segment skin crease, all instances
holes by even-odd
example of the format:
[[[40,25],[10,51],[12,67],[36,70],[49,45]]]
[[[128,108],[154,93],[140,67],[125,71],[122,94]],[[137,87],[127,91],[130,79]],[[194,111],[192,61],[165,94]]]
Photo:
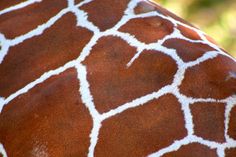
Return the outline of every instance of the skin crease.
[[[26,7],[8,12],[0,16],[0,31],[5,37],[0,39],[3,48],[6,40],[10,43],[15,39],[24,34],[26,38],[17,44],[9,47],[6,55],[0,65],[0,99],[0,105],[3,109],[0,115],[0,142],[9,157],[94,157],[141,157],[145,156],[176,157],[236,157],[236,133],[236,100],[234,96],[236,92],[236,62],[222,51],[220,55],[218,46],[212,46],[214,42],[207,36],[200,33],[189,23],[158,5],[147,1],[141,1],[135,6],[127,0],[112,1],[108,0],[94,0],[80,6],[82,0],[75,0],[74,5],[79,5],[58,15],[61,10],[73,4],[68,5],[66,0],[53,1],[49,0],[43,0],[42,2],[34,3]],[[10,1],[2,0],[0,4],[0,10],[16,4],[16,1]],[[39,30],[39,25],[42,32],[32,36],[26,34],[32,30]],[[60,16],[55,22],[46,27],[45,23],[56,16]],[[202,40],[203,35],[211,41]],[[114,29],[120,21],[121,26]],[[127,9],[133,7],[133,12]],[[167,37],[163,42],[159,41]],[[174,31],[178,30],[179,34]]]

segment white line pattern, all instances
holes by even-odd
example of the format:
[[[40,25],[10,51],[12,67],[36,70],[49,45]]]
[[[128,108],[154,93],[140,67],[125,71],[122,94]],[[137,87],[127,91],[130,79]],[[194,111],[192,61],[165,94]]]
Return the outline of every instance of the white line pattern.
[[[23,8],[34,3],[40,2],[43,0],[28,0],[24,2],[23,2],[11,7],[7,8],[3,10],[0,10],[0,15],[2,15],[9,12]]]
[[[3,157],[7,157],[7,155],[3,145],[0,143],[0,155],[3,155]]]
[[[123,112],[126,110],[143,105],[151,100],[156,99],[168,93],[174,94],[182,106],[185,120],[185,126],[188,132],[187,136],[180,140],[175,141],[170,145],[149,155],[149,157],[159,157],[169,152],[178,150],[181,146],[196,142],[206,146],[212,149],[217,149],[217,153],[219,157],[223,157],[225,156],[224,152],[226,148],[236,148],[236,141],[229,137],[228,132],[228,128],[230,117],[230,112],[236,103],[236,96],[234,95],[222,100],[218,100],[210,98],[192,98],[181,94],[178,87],[180,86],[184,77],[186,70],[191,67],[216,57],[219,55],[223,55],[228,57],[235,61],[232,57],[222,52],[220,48],[206,39],[203,32],[197,29],[187,25],[168,16],[165,16],[157,12],[152,12],[135,15],[134,10],[140,0],[131,0],[126,9],[122,18],[114,27],[103,32],[89,20],[86,12],[79,8],[93,0],[86,0],[76,5],[73,0],[68,0],[68,7],[63,9],[56,15],[43,24],[25,34],[24,34],[13,39],[6,39],[3,34],[0,34],[0,43],[1,47],[0,54],[0,63],[2,62],[7,54],[9,48],[35,36],[42,35],[45,30],[49,28],[64,15],[69,12],[74,13],[77,18],[77,25],[85,28],[95,33],[91,39],[83,49],[80,56],[77,59],[70,61],[64,65],[55,69],[46,72],[37,79],[12,94],[6,98],[0,98],[0,114],[5,105],[20,95],[24,94],[37,85],[43,82],[52,76],[57,75],[72,67],[76,68],[80,85],[79,93],[84,104],[88,109],[93,120],[93,127],[90,136],[90,146],[88,149],[88,157],[93,157],[96,145],[98,141],[99,131],[104,120]],[[130,45],[136,48],[137,52],[131,60],[127,64],[127,68],[131,67],[133,62],[138,59],[143,50],[157,50],[171,57],[176,62],[178,69],[171,84],[163,87],[159,90],[135,99],[107,112],[101,114],[96,110],[96,106],[93,101],[93,97],[90,92],[89,83],[87,79],[87,73],[86,66],[81,63],[83,61],[89,56],[91,50],[100,38],[109,35],[118,37],[125,41]],[[226,103],[225,120],[225,133],[226,143],[220,143],[203,139],[194,135],[194,127],[192,115],[190,109],[190,105],[196,102],[221,102]],[[171,34],[166,36],[162,39],[154,43],[146,44],[138,40],[133,36],[131,34],[118,31],[118,29],[132,19],[150,17],[155,17],[155,15],[171,22],[174,26],[174,30]],[[194,43],[201,43],[206,44],[215,49],[217,51],[209,51],[194,61],[188,62],[184,62],[178,55],[175,49],[171,49],[167,48],[162,45],[166,40],[173,38],[179,38]],[[202,40],[192,40],[182,35],[176,26],[181,25],[190,29],[198,34]],[[42,0],[29,0],[27,1],[0,11],[0,15],[16,10],[41,1]],[[0,144],[0,153],[2,153],[4,157],[8,157],[2,144]]]

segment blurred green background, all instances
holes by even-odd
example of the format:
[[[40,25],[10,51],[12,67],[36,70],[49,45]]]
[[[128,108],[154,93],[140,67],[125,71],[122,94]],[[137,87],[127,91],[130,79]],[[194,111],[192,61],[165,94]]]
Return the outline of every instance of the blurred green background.
[[[209,35],[227,51],[236,58],[236,0],[155,0],[155,1],[174,13],[188,21],[198,27]]]

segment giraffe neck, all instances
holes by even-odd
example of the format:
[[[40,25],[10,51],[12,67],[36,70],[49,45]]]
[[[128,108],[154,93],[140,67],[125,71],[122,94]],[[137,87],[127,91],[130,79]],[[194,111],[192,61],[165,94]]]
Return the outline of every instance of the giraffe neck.
[[[0,42],[1,46],[0,57],[0,109],[1,113],[0,118],[0,151],[4,157],[28,155],[45,157],[50,156],[63,156],[63,154],[92,156],[148,156],[153,157],[166,156],[180,156],[191,154],[223,157],[235,153],[236,144],[235,129],[236,82],[235,77],[236,65],[235,60],[221,49],[205,33],[158,5],[151,2],[135,0],[122,0],[118,1],[100,0],[72,0],[64,1],[31,0],[15,5],[15,1],[3,3],[8,7],[0,12]],[[24,140],[29,139],[20,150],[17,146]],[[23,18],[28,13],[33,13],[31,17]],[[48,9],[51,5],[55,5],[53,9]],[[5,20],[12,19],[12,23]]]

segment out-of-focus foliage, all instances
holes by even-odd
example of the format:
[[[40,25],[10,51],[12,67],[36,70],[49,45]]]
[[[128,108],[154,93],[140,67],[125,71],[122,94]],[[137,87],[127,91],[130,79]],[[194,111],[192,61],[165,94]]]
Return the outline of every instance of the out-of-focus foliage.
[[[198,27],[209,35],[213,38],[227,51],[236,58],[236,0],[154,0],[163,6],[167,9],[171,11]]]

